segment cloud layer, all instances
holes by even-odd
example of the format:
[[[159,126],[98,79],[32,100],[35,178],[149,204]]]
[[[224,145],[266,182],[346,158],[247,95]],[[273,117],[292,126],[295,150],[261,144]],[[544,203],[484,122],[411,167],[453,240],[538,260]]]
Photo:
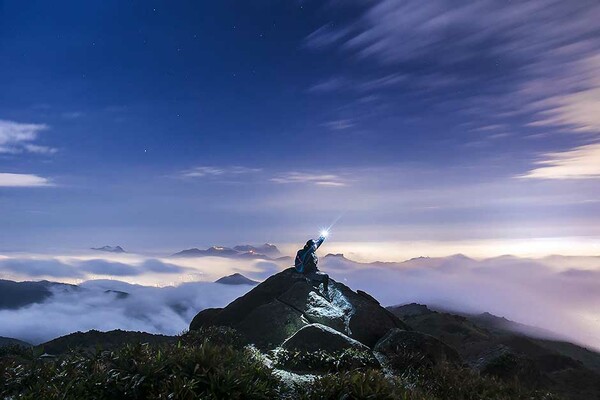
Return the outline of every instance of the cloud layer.
[[[76,331],[121,329],[173,335],[180,333],[188,327],[189,323],[197,311],[209,307],[223,306],[245,292],[249,288],[244,286],[232,286],[210,283],[195,283],[185,284],[175,287],[159,288],[131,285],[116,281],[90,281],[80,285],[84,290],[67,290],[55,289],[55,294],[42,304],[33,304],[17,310],[0,310],[0,336],[17,337],[35,344]],[[117,293],[106,291],[117,291],[129,293],[125,299]]]
[[[460,255],[442,258],[419,258],[401,263],[358,264],[338,257],[328,258],[322,267],[334,278],[348,284],[355,289],[362,289],[372,294],[385,305],[417,302],[455,310],[477,313],[485,311],[523,323],[548,329],[560,335],[600,349],[600,322],[597,312],[600,307],[600,258],[596,257],[592,268],[584,268],[584,259],[556,257],[552,259],[529,259],[506,256],[478,261]]]
[[[600,306],[600,257],[565,257],[557,256],[541,259],[529,259],[506,256],[482,260],[476,260],[458,255],[439,258],[418,258],[396,263],[357,263],[339,256],[322,257],[320,267],[333,278],[354,288],[367,291],[385,305],[417,302],[473,313],[486,311],[520,322],[548,329],[576,341],[600,348],[600,323],[597,312]],[[77,330],[99,329],[104,330],[116,329],[141,330],[154,333],[175,334],[185,329],[195,314],[203,308],[223,306],[252,288],[248,286],[231,286],[205,282],[190,282],[162,288],[129,284],[116,280],[92,280],[80,284],[80,289],[54,288],[54,295],[41,304],[31,304],[18,310],[0,310],[0,336],[14,337],[38,343]],[[254,279],[264,279],[286,267],[285,263],[259,261],[242,264],[239,260],[217,259],[202,259],[205,269],[216,276],[239,272]],[[101,268],[116,275],[161,272],[177,267],[152,259],[128,265],[94,259],[81,264],[78,268],[95,271]],[[2,261],[0,268],[26,270],[34,276],[47,273],[48,268],[54,270],[57,278],[71,274],[73,270],[51,260],[34,263],[21,260]],[[129,293],[125,298],[114,291]],[[137,280],[145,275],[135,275]]]

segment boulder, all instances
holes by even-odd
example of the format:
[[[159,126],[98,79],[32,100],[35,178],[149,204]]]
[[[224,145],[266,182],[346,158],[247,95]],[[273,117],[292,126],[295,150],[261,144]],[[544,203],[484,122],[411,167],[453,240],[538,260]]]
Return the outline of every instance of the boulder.
[[[361,343],[325,325],[314,323],[303,327],[295,333],[283,343],[282,347],[289,350],[297,350],[309,352],[322,351],[334,352],[341,351],[348,349],[365,350],[369,351],[369,348]]]
[[[408,330],[412,329],[399,319],[381,306],[374,298],[363,292],[358,293],[331,278],[328,293],[321,293],[320,288],[303,275],[296,272],[294,268],[289,268],[269,278],[219,311],[203,311],[196,316],[190,325],[190,331],[209,325],[223,325],[236,329],[251,342],[262,348],[273,348],[280,345],[307,324],[320,324],[328,327],[370,347],[374,346],[390,329],[397,328]]]
[[[407,331],[399,329],[392,329],[375,345],[374,350],[381,354],[389,360],[396,358],[410,358],[409,364],[415,364],[415,360],[426,365],[455,364],[458,365],[462,364],[461,358],[457,351],[434,337],[429,335],[413,331]]]
[[[300,312],[285,304],[279,301],[275,300],[269,303],[261,305],[253,310],[238,324],[234,326],[248,341],[254,344],[261,349],[271,349],[277,347],[301,328],[308,323]]]

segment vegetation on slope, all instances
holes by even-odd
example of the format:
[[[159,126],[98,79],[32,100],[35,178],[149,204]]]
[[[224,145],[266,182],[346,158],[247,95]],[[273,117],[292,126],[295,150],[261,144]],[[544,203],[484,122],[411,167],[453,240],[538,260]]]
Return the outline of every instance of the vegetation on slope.
[[[358,353],[304,355],[287,352],[263,354],[251,347],[245,346],[236,333],[228,328],[208,328],[182,335],[176,343],[146,344],[128,344],[113,350],[73,350],[52,360],[40,360],[32,349],[14,349],[0,357],[0,398],[21,399],[210,399],[271,399],[275,398],[322,399],[409,399],[418,400],[465,399],[555,399],[552,395],[525,390],[516,383],[506,384],[461,368],[439,367],[432,368],[409,358],[405,363],[398,361],[384,369],[364,354]],[[313,379],[291,380],[280,369],[309,369],[318,360],[325,361],[327,371]]]

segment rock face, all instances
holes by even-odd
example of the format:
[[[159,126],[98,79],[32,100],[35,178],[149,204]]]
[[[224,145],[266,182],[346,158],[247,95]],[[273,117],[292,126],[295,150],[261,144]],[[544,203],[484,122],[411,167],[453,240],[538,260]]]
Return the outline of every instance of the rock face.
[[[259,348],[266,349],[278,347],[306,326],[314,326],[300,335],[313,334],[318,327],[313,325],[319,324],[339,333],[364,345],[372,348],[390,329],[397,328],[405,330],[411,329],[399,319],[381,306],[375,299],[363,292],[359,294],[342,284],[331,279],[328,293],[324,294],[322,289],[291,268],[272,276],[243,296],[237,299],[224,308],[204,310],[197,315],[190,325],[190,330],[195,330],[205,326],[216,325],[229,326],[236,329]],[[321,334],[326,335],[321,328]]]
[[[432,336],[418,332],[398,329],[392,329],[375,345],[374,350],[389,358],[397,356],[405,357],[411,355],[422,357],[424,362],[429,365],[437,365],[446,363],[453,364],[461,364],[462,362],[458,352],[449,346]]]

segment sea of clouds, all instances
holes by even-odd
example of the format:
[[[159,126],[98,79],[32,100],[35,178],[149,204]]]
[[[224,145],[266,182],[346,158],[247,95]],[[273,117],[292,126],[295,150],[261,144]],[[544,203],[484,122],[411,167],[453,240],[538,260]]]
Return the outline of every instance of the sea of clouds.
[[[17,280],[36,280],[45,279],[78,284],[53,289],[54,294],[43,302],[15,309],[0,309],[0,336],[13,337],[33,343],[40,343],[74,331],[122,329],[174,335],[185,330],[196,313],[204,308],[222,307],[251,289],[250,285],[225,285],[212,282],[219,277],[239,271],[252,279],[261,280],[287,267],[289,260],[247,260],[212,257],[189,259],[156,259],[137,255],[111,256],[48,257],[16,255],[0,257],[0,278]],[[332,278],[353,288],[368,291],[385,306],[415,302],[470,313],[489,312],[518,322],[551,330],[558,335],[600,349],[600,257],[553,257],[531,259],[508,256],[479,260],[457,255],[437,258],[419,258],[397,263],[358,263],[339,256],[322,257],[320,265]]]

